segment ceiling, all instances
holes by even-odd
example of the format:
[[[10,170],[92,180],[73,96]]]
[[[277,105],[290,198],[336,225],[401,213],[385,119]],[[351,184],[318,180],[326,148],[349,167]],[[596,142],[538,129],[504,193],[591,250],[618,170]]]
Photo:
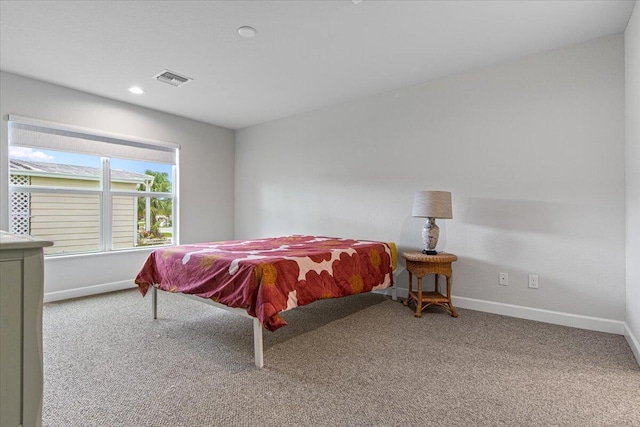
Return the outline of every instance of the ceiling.
[[[624,31],[635,1],[376,1],[372,0],[294,1],[0,1],[0,69],[114,99],[233,129],[242,128],[519,57]],[[179,88],[152,79],[165,68],[195,79]],[[248,24],[258,31],[254,38],[242,38],[236,30]],[[147,92],[135,96],[126,90],[136,84]]]

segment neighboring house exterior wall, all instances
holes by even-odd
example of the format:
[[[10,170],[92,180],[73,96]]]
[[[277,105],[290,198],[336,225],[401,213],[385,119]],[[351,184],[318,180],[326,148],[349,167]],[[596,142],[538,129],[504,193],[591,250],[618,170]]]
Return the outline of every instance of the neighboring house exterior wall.
[[[29,234],[48,240],[54,241],[55,245],[45,249],[46,255],[100,250],[100,223],[101,207],[99,195],[86,195],[31,192],[29,199]],[[113,198],[113,248],[117,249],[135,247],[137,232],[137,198],[128,196],[118,196]],[[30,185],[37,186],[79,188],[99,188],[99,181],[87,179],[72,179],[36,176],[31,176]],[[112,182],[112,189],[119,190],[136,191],[136,183],[128,183]],[[11,176],[21,175],[19,171],[12,171]]]
[[[54,241],[55,245],[45,249],[45,254],[57,254],[61,253],[98,250],[100,246],[100,201],[98,195],[84,195],[37,193],[31,193],[31,235],[48,240]]]
[[[137,198],[126,196],[114,196],[112,204],[113,216],[113,230],[112,243],[114,249],[130,248],[136,246],[137,240]],[[113,183],[112,188],[120,190],[135,188],[135,184],[119,184]]]

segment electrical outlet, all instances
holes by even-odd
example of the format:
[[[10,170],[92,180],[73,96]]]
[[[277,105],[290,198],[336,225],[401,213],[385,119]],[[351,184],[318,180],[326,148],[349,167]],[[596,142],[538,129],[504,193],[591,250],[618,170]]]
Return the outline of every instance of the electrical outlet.
[[[507,286],[508,284],[508,274],[506,273],[501,273],[503,272],[499,273],[499,285]]]
[[[538,275],[536,275],[530,274],[528,277],[528,284],[529,288],[532,288],[537,289],[538,287],[539,282],[538,279]]]

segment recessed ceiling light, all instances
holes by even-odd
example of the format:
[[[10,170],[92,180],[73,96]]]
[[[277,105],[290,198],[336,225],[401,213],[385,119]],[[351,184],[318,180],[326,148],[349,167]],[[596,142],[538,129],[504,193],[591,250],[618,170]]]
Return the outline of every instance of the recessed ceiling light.
[[[255,36],[257,34],[257,30],[255,28],[248,26],[243,26],[238,29],[238,33],[242,36],[246,38],[250,38]]]
[[[142,88],[135,86],[131,86],[133,87],[129,87],[128,91],[134,94],[138,94],[138,95],[146,93],[145,92]]]

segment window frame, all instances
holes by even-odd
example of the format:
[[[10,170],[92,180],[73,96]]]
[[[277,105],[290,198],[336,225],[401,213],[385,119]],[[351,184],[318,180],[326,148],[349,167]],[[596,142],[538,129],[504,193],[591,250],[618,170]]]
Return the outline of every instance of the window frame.
[[[100,159],[99,188],[80,188],[53,186],[12,184],[8,179],[8,196],[10,201],[14,193],[45,193],[54,194],[97,195],[100,201],[99,233],[100,237],[99,248],[95,250],[66,252],[45,255],[45,257],[58,257],[90,255],[131,251],[143,251],[161,247],[175,246],[179,244],[179,212],[178,179],[180,146],[176,144],[159,142],[158,149],[162,148],[166,151],[167,145],[175,151],[175,163],[163,163],[171,166],[171,192],[134,191],[130,190],[112,189],[110,160],[120,157],[93,154]],[[137,239],[134,239],[134,246],[118,248],[113,247],[113,237],[114,222],[113,213],[113,199],[117,196],[131,196],[135,199],[150,197],[168,199],[172,200],[172,213],[171,224],[172,234],[171,243],[143,246],[137,246]],[[51,129],[63,129],[67,128],[73,130],[81,129],[84,134],[96,136],[105,139],[104,135],[111,135],[121,141],[130,141],[134,144],[139,144],[142,140],[151,150],[157,142],[96,131],[66,125],[52,124]],[[13,222],[13,217],[11,211],[11,202],[7,203],[7,210],[8,224],[10,229]],[[32,121],[38,125],[48,122],[32,119],[26,119],[19,116],[19,124]],[[10,164],[11,158],[8,154],[6,158],[7,176],[9,178],[11,174]],[[13,146],[19,147],[28,146],[18,143],[13,143],[9,137],[8,149]],[[73,152],[42,147],[41,149],[65,152]],[[9,128],[11,128],[12,116],[9,116]],[[138,232],[137,221],[133,232]]]

